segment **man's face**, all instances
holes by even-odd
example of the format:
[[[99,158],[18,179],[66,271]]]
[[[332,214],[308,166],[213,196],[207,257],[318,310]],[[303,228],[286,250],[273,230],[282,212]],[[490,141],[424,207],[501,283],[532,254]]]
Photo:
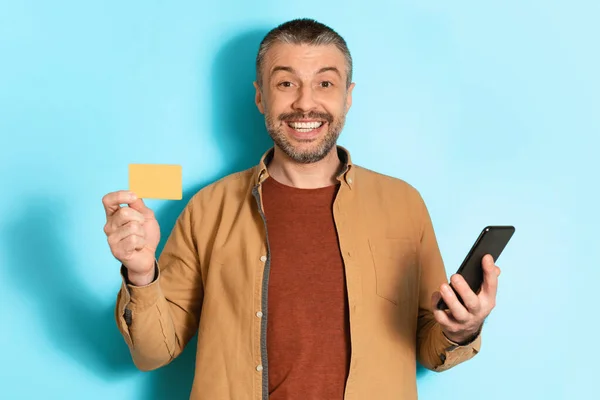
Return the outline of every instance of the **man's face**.
[[[345,123],[345,116],[351,105],[351,94],[354,84],[347,88],[346,83],[347,69],[343,53],[333,45],[321,46],[297,45],[277,43],[266,54],[262,69],[262,91],[256,83],[256,105],[265,116],[266,128],[275,144],[279,148],[294,161],[302,163],[310,163],[318,161],[328,154],[335,145]]]

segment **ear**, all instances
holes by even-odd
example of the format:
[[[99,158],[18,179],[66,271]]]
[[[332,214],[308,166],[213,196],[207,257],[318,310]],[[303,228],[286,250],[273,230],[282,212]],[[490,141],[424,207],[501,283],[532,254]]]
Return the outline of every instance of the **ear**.
[[[353,84],[352,82],[347,90],[346,103],[346,111],[347,113],[352,104],[352,92],[355,86],[355,85],[354,81]]]
[[[264,114],[264,107],[262,101],[262,93],[260,88],[256,80],[253,84],[255,88],[256,91],[255,96],[255,103],[258,109],[261,114]]]

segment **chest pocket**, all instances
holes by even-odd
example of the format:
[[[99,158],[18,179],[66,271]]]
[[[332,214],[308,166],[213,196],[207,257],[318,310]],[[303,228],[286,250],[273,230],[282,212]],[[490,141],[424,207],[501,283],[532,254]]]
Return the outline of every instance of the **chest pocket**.
[[[417,279],[418,275],[417,254],[416,247],[413,241],[408,239],[393,239],[385,238],[383,239],[369,239],[369,246],[374,268],[375,280],[375,290],[377,295],[397,305],[406,300],[415,298],[418,294],[418,283]]]

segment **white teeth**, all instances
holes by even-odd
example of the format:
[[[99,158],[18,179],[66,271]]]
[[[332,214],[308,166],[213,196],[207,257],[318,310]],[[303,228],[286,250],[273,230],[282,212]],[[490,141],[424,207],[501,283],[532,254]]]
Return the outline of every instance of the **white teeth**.
[[[316,129],[322,126],[323,122],[290,122],[289,125],[293,128],[301,132],[307,132],[311,130]]]

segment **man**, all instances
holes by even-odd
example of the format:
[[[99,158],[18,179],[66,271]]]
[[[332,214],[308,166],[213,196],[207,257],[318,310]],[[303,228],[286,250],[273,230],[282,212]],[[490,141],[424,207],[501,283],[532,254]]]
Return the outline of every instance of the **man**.
[[[117,296],[116,320],[137,367],[142,370],[157,369],[176,358],[195,333],[199,333],[192,399],[417,399],[416,361],[434,371],[444,371],[473,357],[479,350],[481,325],[494,306],[499,269],[489,257],[484,260],[485,284],[477,296],[458,275],[452,281],[465,303],[464,307],[448,287],[443,264],[428,211],[418,191],[401,179],[385,176],[353,164],[348,151],[336,144],[352,101],[352,60],[345,42],[335,31],[317,21],[302,19],[284,23],[265,36],[257,55],[256,106],[265,115],[266,129],[275,143],[255,167],[226,177],[197,192],[180,215],[158,260],[154,259],[160,233],[153,212],[126,190],[110,193],[103,198],[107,216],[105,229],[113,256],[122,262],[123,284]],[[448,312],[434,309],[441,295],[449,307]]]

